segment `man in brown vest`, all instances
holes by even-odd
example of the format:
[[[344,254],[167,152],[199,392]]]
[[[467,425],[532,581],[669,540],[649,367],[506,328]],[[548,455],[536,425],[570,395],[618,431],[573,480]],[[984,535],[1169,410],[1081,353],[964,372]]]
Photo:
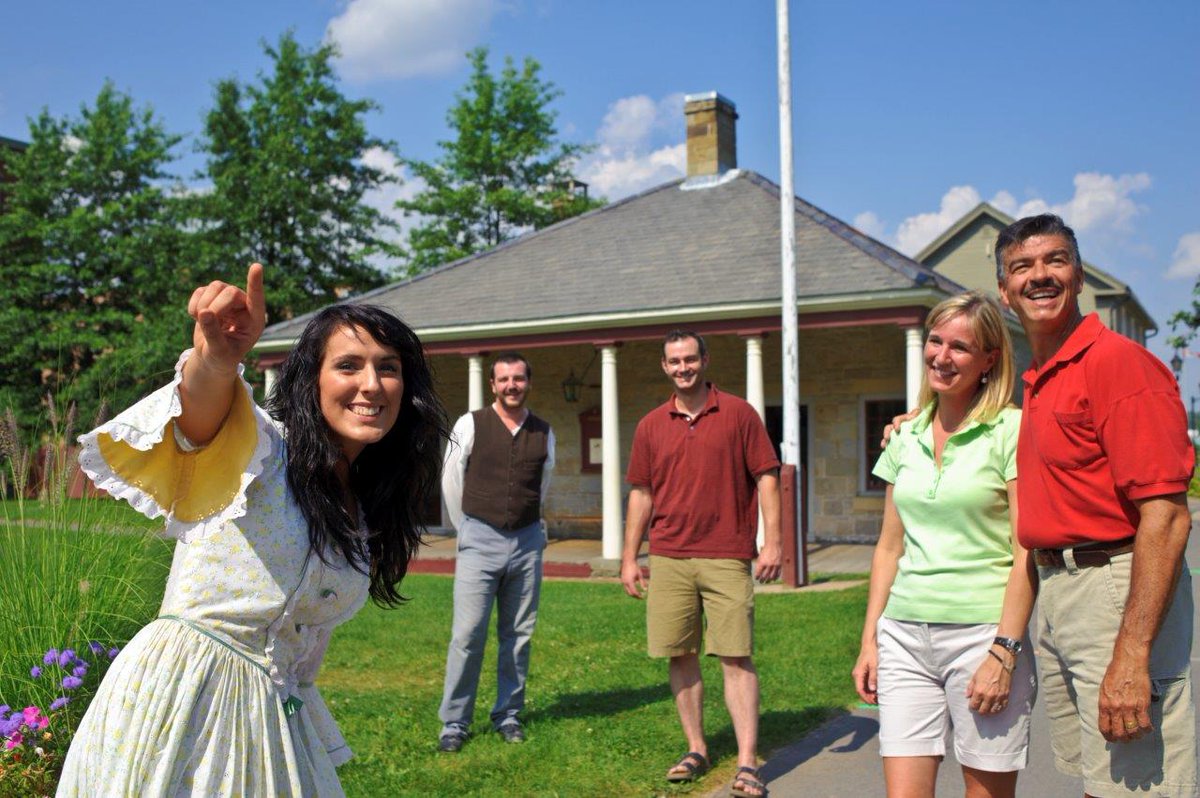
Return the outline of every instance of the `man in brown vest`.
[[[492,604],[497,605],[497,700],[491,712],[491,725],[508,743],[522,743],[525,735],[518,716],[523,707],[531,638],[536,619],[542,573],[542,556],[546,541],[541,514],[554,463],[554,433],[548,424],[525,408],[532,375],[528,360],[513,351],[498,355],[491,366],[490,384],[496,399],[490,406],[463,415],[456,422],[446,454],[442,481],[443,497],[458,535],[452,635],[448,651],[443,700],[438,713],[443,724],[438,749],[444,752],[458,752],[469,736]]]

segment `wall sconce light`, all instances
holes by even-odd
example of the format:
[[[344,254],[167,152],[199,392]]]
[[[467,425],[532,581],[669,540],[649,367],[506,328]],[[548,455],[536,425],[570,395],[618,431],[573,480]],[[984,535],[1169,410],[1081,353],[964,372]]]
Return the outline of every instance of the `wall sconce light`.
[[[584,383],[584,379],[600,350],[594,350],[592,357],[579,377],[576,376],[572,367],[568,376],[562,380],[561,385],[564,400],[568,403],[575,403],[579,401],[581,388],[585,387]]]

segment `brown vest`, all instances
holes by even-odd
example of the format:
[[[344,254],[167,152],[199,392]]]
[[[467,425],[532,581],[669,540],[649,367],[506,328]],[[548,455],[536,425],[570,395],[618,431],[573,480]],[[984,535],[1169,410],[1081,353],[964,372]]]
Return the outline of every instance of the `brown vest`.
[[[530,412],[515,436],[505,425],[491,406],[473,412],[474,442],[465,473],[462,502],[463,512],[499,529],[513,530],[524,528],[541,518],[540,496],[543,468],[548,455],[548,440],[550,425]]]

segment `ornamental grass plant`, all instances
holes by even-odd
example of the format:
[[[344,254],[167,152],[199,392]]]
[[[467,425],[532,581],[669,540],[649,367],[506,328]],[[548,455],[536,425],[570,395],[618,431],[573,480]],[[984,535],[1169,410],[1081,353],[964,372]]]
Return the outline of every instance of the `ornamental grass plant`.
[[[68,497],[69,482],[74,474],[74,413],[70,410],[61,418],[50,401],[48,444],[35,451],[22,444],[11,411],[0,423],[4,502],[0,506],[0,629],[0,703],[15,708],[30,707],[47,711],[63,750],[98,681],[98,671],[89,680],[73,674],[48,676],[37,669],[50,670],[49,650],[83,652],[81,658],[94,665],[87,655],[100,645],[103,660],[109,650],[120,647],[156,614],[171,557],[168,544],[150,534],[145,526],[129,527],[127,511],[107,497],[88,495],[74,500]],[[47,709],[64,695],[64,679],[80,679],[72,688],[70,712]],[[18,775],[11,766],[0,777],[0,796]],[[81,666],[69,661],[71,672]]]

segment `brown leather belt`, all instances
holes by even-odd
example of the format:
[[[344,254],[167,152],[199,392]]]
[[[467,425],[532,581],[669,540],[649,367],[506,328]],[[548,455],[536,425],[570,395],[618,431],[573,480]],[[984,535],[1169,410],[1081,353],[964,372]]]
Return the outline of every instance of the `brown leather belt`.
[[[1094,567],[1108,565],[1113,557],[1131,552],[1134,547],[1134,536],[1119,540],[1073,547],[1073,558],[1077,567]],[[1033,553],[1036,565],[1044,567],[1066,568],[1066,563],[1062,549],[1035,549]]]

